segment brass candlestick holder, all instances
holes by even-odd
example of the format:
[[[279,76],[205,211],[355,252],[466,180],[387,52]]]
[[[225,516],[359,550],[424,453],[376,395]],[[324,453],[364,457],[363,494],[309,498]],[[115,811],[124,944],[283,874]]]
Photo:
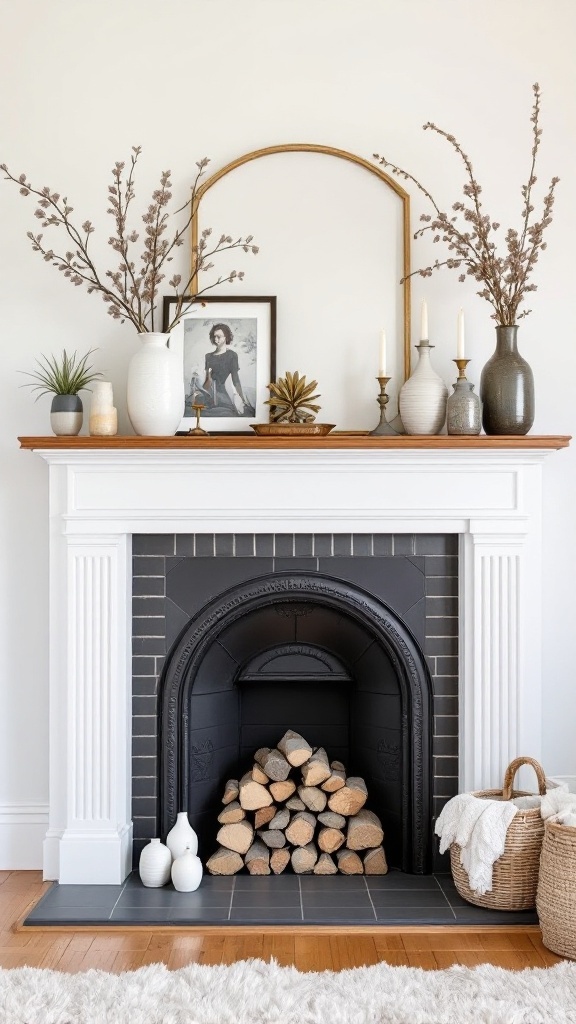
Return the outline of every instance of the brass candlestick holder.
[[[470,360],[464,359],[456,358],[452,360],[456,363],[458,370],[458,380],[462,379],[466,380],[466,368]]]
[[[396,436],[398,433],[388,422],[386,418],[386,406],[389,401],[389,397],[386,393],[386,387],[391,378],[384,376],[378,376],[377,378],[380,388],[380,393],[377,399],[380,409],[380,421],[378,425],[374,430],[370,432],[370,436]]]
[[[192,407],[195,413],[196,417],[196,425],[194,428],[190,428],[188,435],[195,436],[207,436],[208,432],[200,427],[200,418],[201,412],[204,408],[204,404],[193,404]]]

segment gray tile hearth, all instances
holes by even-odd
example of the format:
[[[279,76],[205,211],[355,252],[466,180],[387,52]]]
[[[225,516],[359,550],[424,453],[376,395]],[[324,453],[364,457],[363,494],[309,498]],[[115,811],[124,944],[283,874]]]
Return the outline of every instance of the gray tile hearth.
[[[396,925],[527,925],[537,923],[536,912],[497,912],[472,906],[459,897],[450,876],[437,875],[415,876],[392,870],[385,876],[353,877],[339,876],[326,877],[290,875],[259,877],[244,875],[233,877],[206,876],[197,892],[179,893],[170,885],[160,889],[144,888],[135,872],[120,886],[62,885],[54,884],[25,919],[24,926],[102,925],[119,926],[152,925],[156,926],[273,925]]]

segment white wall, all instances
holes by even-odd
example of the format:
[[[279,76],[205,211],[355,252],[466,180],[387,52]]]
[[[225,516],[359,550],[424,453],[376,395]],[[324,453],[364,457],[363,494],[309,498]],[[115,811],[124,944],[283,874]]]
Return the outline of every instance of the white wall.
[[[162,169],[173,168],[177,197],[184,201],[196,160],[209,154],[212,171],[248,150],[288,141],[323,143],[369,158],[376,150],[410,169],[447,207],[460,196],[461,168],[445,143],[420,128],[429,119],[454,133],[472,159],[490,215],[506,226],[519,223],[520,189],[529,169],[531,84],[538,79],[543,90],[543,139],[538,171],[542,187],[554,173],[561,177],[554,220],[535,278],[534,311],[520,329],[521,350],[534,368],[537,393],[536,433],[572,433],[575,424],[572,403],[576,356],[571,317],[574,271],[576,148],[576,72],[573,59],[576,13],[573,0],[480,0],[472,5],[455,0],[199,0],[0,0],[1,163],[67,195],[81,218],[95,221],[100,262],[107,260],[106,192],[113,161],[127,157],[131,144],[144,146],[136,194],[144,202]],[[37,228],[32,201],[20,198],[13,184],[0,183],[2,372],[0,376],[0,458],[1,462],[0,577],[0,867],[39,864],[39,835],[47,800],[47,486],[45,463],[18,448],[16,436],[48,433],[48,398],[34,404],[17,371],[30,369],[38,354],[97,347],[97,364],[114,383],[123,433],[129,430],[122,399],[128,359],[138,345],[131,326],[113,323],[100,299],[73,288],[31,251],[25,232]],[[543,734],[545,767],[550,774],[574,775],[573,580],[576,574],[576,542],[572,512],[576,502],[575,451],[551,455],[546,466],[544,522],[546,541]],[[494,342],[489,306],[444,271],[429,280],[414,278],[413,310],[427,297],[437,368],[451,381],[457,309],[465,307],[471,378],[477,380]],[[355,219],[342,229],[342,245],[331,277],[349,298],[350,331],[363,305],[362,282],[373,282],[372,248],[346,244]],[[291,279],[295,257],[289,253],[274,288],[279,300],[279,366],[306,369],[296,342]],[[266,277],[266,255],[245,264],[244,292],[261,294]],[[360,341],[354,357],[366,375],[374,376],[376,343]],[[327,402],[341,385],[328,360],[319,372]],[[306,254],[305,270],[312,275],[335,254],[320,247]],[[440,254],[440,247],[414,243],[414,267]],[[218,226],[239,234],[253,230],[240,201],[237,222]],[[321,286],[316,296],[318,324],[333,301]],[[357,401],[358,426],[367,426],[375,412]],[[413,225],[424,208],[414,194]],[[335,215],[345,217],[339,197],[335,197]]]

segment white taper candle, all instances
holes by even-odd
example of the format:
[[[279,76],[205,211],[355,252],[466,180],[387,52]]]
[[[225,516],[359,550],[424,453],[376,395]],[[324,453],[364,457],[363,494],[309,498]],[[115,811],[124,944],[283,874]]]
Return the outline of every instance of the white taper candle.
[[[378,376],[382,377],[386,377],[386,333],[384,329],[381,331],[379,353],[379,369]]]
[[[421,310],[421,340],[428,340],[428,315],[427,304],[426,300],[423,300]]]
[[[464,316],[463,309],[460,309],[458,314],[457,325],[457,352],[456,359],[465,359],[465,343],[464,320]]]

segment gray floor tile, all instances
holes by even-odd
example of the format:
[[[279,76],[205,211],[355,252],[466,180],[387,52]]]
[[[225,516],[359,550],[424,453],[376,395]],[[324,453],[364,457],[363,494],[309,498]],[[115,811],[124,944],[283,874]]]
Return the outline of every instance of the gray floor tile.
[[[123,887],[124,890],[128,888],[142,888],[142,883],[140,879],[137,871],[133,871],[126,879]]]
[[[175,908],[169,910],[158,908],[125,908],[115,910],[110,919],[110,923],[121,924],[137,924],[141,925],[152,924],[180,924],[225,923],[228,919],[228,910],[224,908]]]
[[[453,912],[458,923],[480,925],[488,924],[509,925],[523,925],[538,924],[537,912],[533,911],[512,912],[508,911],[497,911],[469,905],[467,908],[455,907]]]
[[[59,924],[74,923],[93,924],[106,923],[110,918],[111,908],[106,911],[96,907],[51,907],[45,908],[39,905],[26,919],[27,924]]]
[[[256,893],[263,892],[275,892],[283,890],[299,891],[299,880],[298,876],[289,874],[284,874],[277,876],[261,876],[239,875],[234,877],[235,884],[233,890],[238,891],[245,890]]]
[[[367,885],[370,890],[376,889],[389,890],[425,890],[438,891],[439,885],[434,875],[412,875],[398,871],[390,871],[387,875],[382,875],[366,876],[365,879]]]
[[[149,889],[143,890],[130,889],[123,893],[117,904],[117,909],[130,908],[167,908],[165,909],[195,907],[224,907],[229,908],[232,895],[231,891],[221,890],[205,890],[201,888],[195,891],[186,893],[176,891],[172,889]]]
[[[424,925],[445,924],[457,924],[454,914],[449,907],[443,908],[376,908],[376,916],[379,924],[387,925],[420,924]]]
[[[247,890],[239,890],[234,892],[232,899],[232,907],[234,910],[247,907],[263,908],[300,907],[300,891],[285,889],[279,890],[274,894],[262,893],[254,893]]]
[[[366,890],[363,892],[358,891],[350,892],[324,892],[302,891],[302,901],[304,908],[318,907],[327,908],[357,908],[364,909],[371,906],[370,899]]]
[[[217,890],[223,890],[231,892],[234,886],[234,876],[213,876],[205,873],[201,882],[200,889],[212,891]],[[134,889],[141,890],[145,888],[149,891],[175,891],[171,882],[166,886],[148,888],[143,886],[137,872],[133,872],[126,880],[123,887],[117,887],[124,892],[130,889]]]
[[[235,876],[215,876],[207,874],[204,874],[201,884],[201,889],[220,890],[224,890],[231,891],[235,886]]]
[[[415,908],[438,907],[448,909],[449,905],[445,896],[439,889],[435,891],[425,890],[370,890],[371,899],[376,907],[407,907]]]
[[[364,909],[349,907],[344,908],[338,908],[338,923],[347,924],[373,924],[377,921],[372,907]],[[334,913],[329,910],[319,907],[304,907],[304,923],[311,924],[329,924],[334,923]]]
[[[300,907],[286,908],[279,908],[267,915],[263,908],[250,907],[252,908],[239,908],[231,911],[229,921],[237,924],[246,923],[258,923],[263,925],[270,924],[286,924],[302,922],[302,917]]]
[[[340,876],[336,875],[328,876],[304,875],[300,877],[301,889],[303,893],[311,890],[317,892],[329,891],[344,892],[359,891],[366,892],[366,885],[364,876]]]
[[[462,898],[455,889],[451,890],[443,890],[444,894],[450,905],[454,908],[463,908],[471,907],[474,909],[482,909]]]

